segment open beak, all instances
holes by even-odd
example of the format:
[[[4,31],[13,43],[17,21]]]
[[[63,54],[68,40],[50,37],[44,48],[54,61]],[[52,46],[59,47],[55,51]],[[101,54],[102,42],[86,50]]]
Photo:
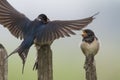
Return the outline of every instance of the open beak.
[[[86,37],[87,35],[87,34],[83,29],[82,31],[82,35],[81,33],[82,37]]]

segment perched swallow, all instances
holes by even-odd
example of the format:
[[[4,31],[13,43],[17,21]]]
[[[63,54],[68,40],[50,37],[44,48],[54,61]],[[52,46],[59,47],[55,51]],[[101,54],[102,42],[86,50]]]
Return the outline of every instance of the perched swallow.
[[[99,43],[98,39],[95,35],[93,31],[89,29],[85,29],[84,31],[83,29],[83,34],[82,35],[83,39],[82,40],[81,49],[85,56],[87,57],[91,56],[93,59],[94,57],[97,53],[99,49]]]
[[[87,18],[76,20],[61,21],[61,20],[50,21],[46,15],[44,14],[40,14],[35,20],[31,20],[28,18],[23,14],[18,11],[7,2],[7,0],[0,0],[0,24],[2,25],[10,31],[12,35],[13,35],[17,38],[23,39],[23,41],[18,48],[13,51],[8,57],[13,54],[16,53],[18,53],[23,62],[23,70],[24,68],[24,64],[25,64],[28,53],[31,46],[35,43],[35,44],[39,43],[39,45],[49,44],[55,40],[55,39],[59,39],[61,37],[66,37],[64,36],[70,37],[70,34],[74,35],[76,34],[72,31],[75,30],[80,30],[86,26],[93,21],[94,17],[94,16],[89,17]]]

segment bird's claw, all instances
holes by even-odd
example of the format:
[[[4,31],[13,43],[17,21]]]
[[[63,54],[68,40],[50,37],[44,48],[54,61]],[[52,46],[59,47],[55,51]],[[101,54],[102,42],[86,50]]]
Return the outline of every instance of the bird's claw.
[[[33,70],[37,70],[38,68],[38,61],[37,58],[33,67]]]

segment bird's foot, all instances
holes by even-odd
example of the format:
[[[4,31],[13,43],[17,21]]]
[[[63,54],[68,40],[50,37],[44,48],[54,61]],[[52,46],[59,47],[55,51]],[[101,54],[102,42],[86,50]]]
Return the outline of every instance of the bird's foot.
[[[37,58],[33,67],[33,70],[37,70],[38,68],[38,61]]]

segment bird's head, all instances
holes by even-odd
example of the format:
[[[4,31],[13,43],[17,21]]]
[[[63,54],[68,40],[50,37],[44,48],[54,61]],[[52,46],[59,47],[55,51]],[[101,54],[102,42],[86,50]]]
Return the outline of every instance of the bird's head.
[[[48,17],[44,14],[40,14],[37,18],[37,20],[42,21],[44,23],[48,23],[49,21]]]
[[[93,31],[89,29],[82,30],[83,34],[82,32],[82,35],[83,38],[90,37],[94,37],[95,35]]]

